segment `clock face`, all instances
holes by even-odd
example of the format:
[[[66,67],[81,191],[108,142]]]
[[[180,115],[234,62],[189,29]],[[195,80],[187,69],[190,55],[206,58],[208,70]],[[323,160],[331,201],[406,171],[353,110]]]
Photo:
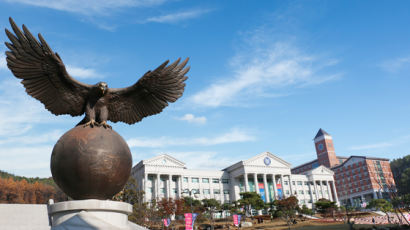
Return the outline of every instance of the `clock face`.
[[[323,144],[319,144],[318,147],[319,150],[323,150],[324,148]]]
[[[271,159],[269,157],[265,157],[264,160],[264,164],[268,166],[269,165],[271,164]]]

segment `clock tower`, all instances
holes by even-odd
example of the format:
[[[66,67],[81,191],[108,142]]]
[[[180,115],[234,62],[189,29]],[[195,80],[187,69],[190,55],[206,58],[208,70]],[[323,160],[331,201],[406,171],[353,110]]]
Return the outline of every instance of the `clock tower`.
[[[336,156],[334,148],[333,143],[332,137],[325,131],[323,129],[319,129],[319,130],[314,139],[315,147],[317,155],[317,157],[319,165],[323,165],[329,168],[333,167],[339,164],[339,162]]]

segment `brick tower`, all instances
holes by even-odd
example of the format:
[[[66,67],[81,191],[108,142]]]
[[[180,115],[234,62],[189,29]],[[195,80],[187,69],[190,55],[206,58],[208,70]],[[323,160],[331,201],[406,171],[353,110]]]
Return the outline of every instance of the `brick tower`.
[[[314,139],[315,146],[317,154],[317,157],[319,165],[323,165],[330,168],[339,164],[338,160],[336,156],[333,144],[332,138],[327,132],[320,128],[317,134]]]

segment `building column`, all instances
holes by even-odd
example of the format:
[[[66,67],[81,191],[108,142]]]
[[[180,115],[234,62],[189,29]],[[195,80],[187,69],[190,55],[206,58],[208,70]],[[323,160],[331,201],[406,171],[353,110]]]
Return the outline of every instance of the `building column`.
[[[282,198],[285,198],[286,196],[284,187],[283,178],[283,174],[280,174],[280,182],[282,189]]]
[[[257,173],[254,173],[254,182],[255,192],[258,194],[260,194],[258,187]]]
[[[378,191],[379,199],[382,199],[383,198],[382,191],[380,190]]]
[[[246,172],[244,175],[245,188],[245,192],[249,192],[250,191],[249,186],[248,179],[248,175]]]
[[[350,201],[352,207],[354,207],[354,205],[353,198],[351,197],[347,199],[351,200]]]
[[[174,197],[173,190],[171,184],[172,186],[172,174],[169,174],[169,181],[167,189],[168,197],[169,198],[170,198]]]
[[[160,175],[158,172],[156,180],[156,192],[155,196],[156,194],[156,199],[159,199],[160,191],[160,187],[159,189],[160,185]]]
[[[314,201],[313,197],[313,193],[310,181],[308,181],[309,192],[310,198],[312,202],[312,208],[314,203],[313,201]]]
[[[320,180],[320,185],[322,198],[326,198],[324,196],[323,185],[323,181]]]
[[[362,193],[361,198],[361,203],[366,203],[366,201],[364,195]]]
[[[269,189],[267,181],[267,175],[265,174],[263,174],[263,180],[265,191],[265,195],[266,203],[269,203],[270,201],[269,193]]]
[[[291,178],[291,176],[289,173],[288,178],[289,176],[289,181],[290,191],[291,195],[294,195],[293,190]]]
[[[313,180],[315,192],[316,201],[320,200],[319,199],[317,185],[316,180]]]
[[[334,201],[332,195],[329,184],[329,181],[326,181],[327,185],[328,197],[330,201]]]
[[[334,200],[335,200],[338,205],[339,203],[337,192],[336,189],[334,180],[333,182],[332,180],[332,186],[333,190]]]
[[[145,193],[146,194],[148,193],[148,174],[146,173],[144,173],[144,183],[143,187],[144,185],[143,189]],[[144,198],[145,202],[149,201],[147,199],[147,194],[146,196],[145,194]],[[153,197],[153,191],[151,191],[151,197]]]
[[[276,177],[275,173],[274,175],[273,173],[272,177],[274,192],[273,194],[274,200],[278,199],[277,192]]]
[[[182,175],[179,175],[177,178],[177,186],[178,184],[177,189],[178,198],[181,199],[182,197],[181,198],[182,188]]]
[[[373,199],[378,199],[376,191],[373,191]]]

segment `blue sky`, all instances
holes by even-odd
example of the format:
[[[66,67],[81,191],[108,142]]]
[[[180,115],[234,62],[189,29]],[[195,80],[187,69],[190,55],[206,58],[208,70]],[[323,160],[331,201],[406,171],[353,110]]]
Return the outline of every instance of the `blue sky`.
[[[110,87],[126,87],[136,82],[146,71],[154,69],[166,60],[189,57],[191,69],[183,97],[166,108],[163,113],[146,118],[141,122],[131,126],[122,123],[112,124],[114,129],[126,139],[132,151],[134,163],[164,153],[171,155],[186,163],[189,168],[208,169],[220,169],[265,151],[271,152],[296,166],[316,157],[312,139],[320,127],[332,134],[337,156],[366,155],[393,159],[407,155],[410,144],[410,27],[409,1],[289,1],[214,1],[142,0],[58,1],[0,0],[0,28],[10,28],[7,17],[12,16],[18,25],[25,24],[33,34],[41,33],[54,51],[59,53],[72,76],[81,81],[93,84],[99,81],[106,81]],[[25,94],[23,87],[5,66],[4,45],[0,49],[0,169],[20,175],[31,176],[50,176],[49,162],[53,146],[60,136],[80,121],[81,117],[55,116],[48,112],[41,103]],[[0,32],[0,41],[7,41],[5,34]]]

